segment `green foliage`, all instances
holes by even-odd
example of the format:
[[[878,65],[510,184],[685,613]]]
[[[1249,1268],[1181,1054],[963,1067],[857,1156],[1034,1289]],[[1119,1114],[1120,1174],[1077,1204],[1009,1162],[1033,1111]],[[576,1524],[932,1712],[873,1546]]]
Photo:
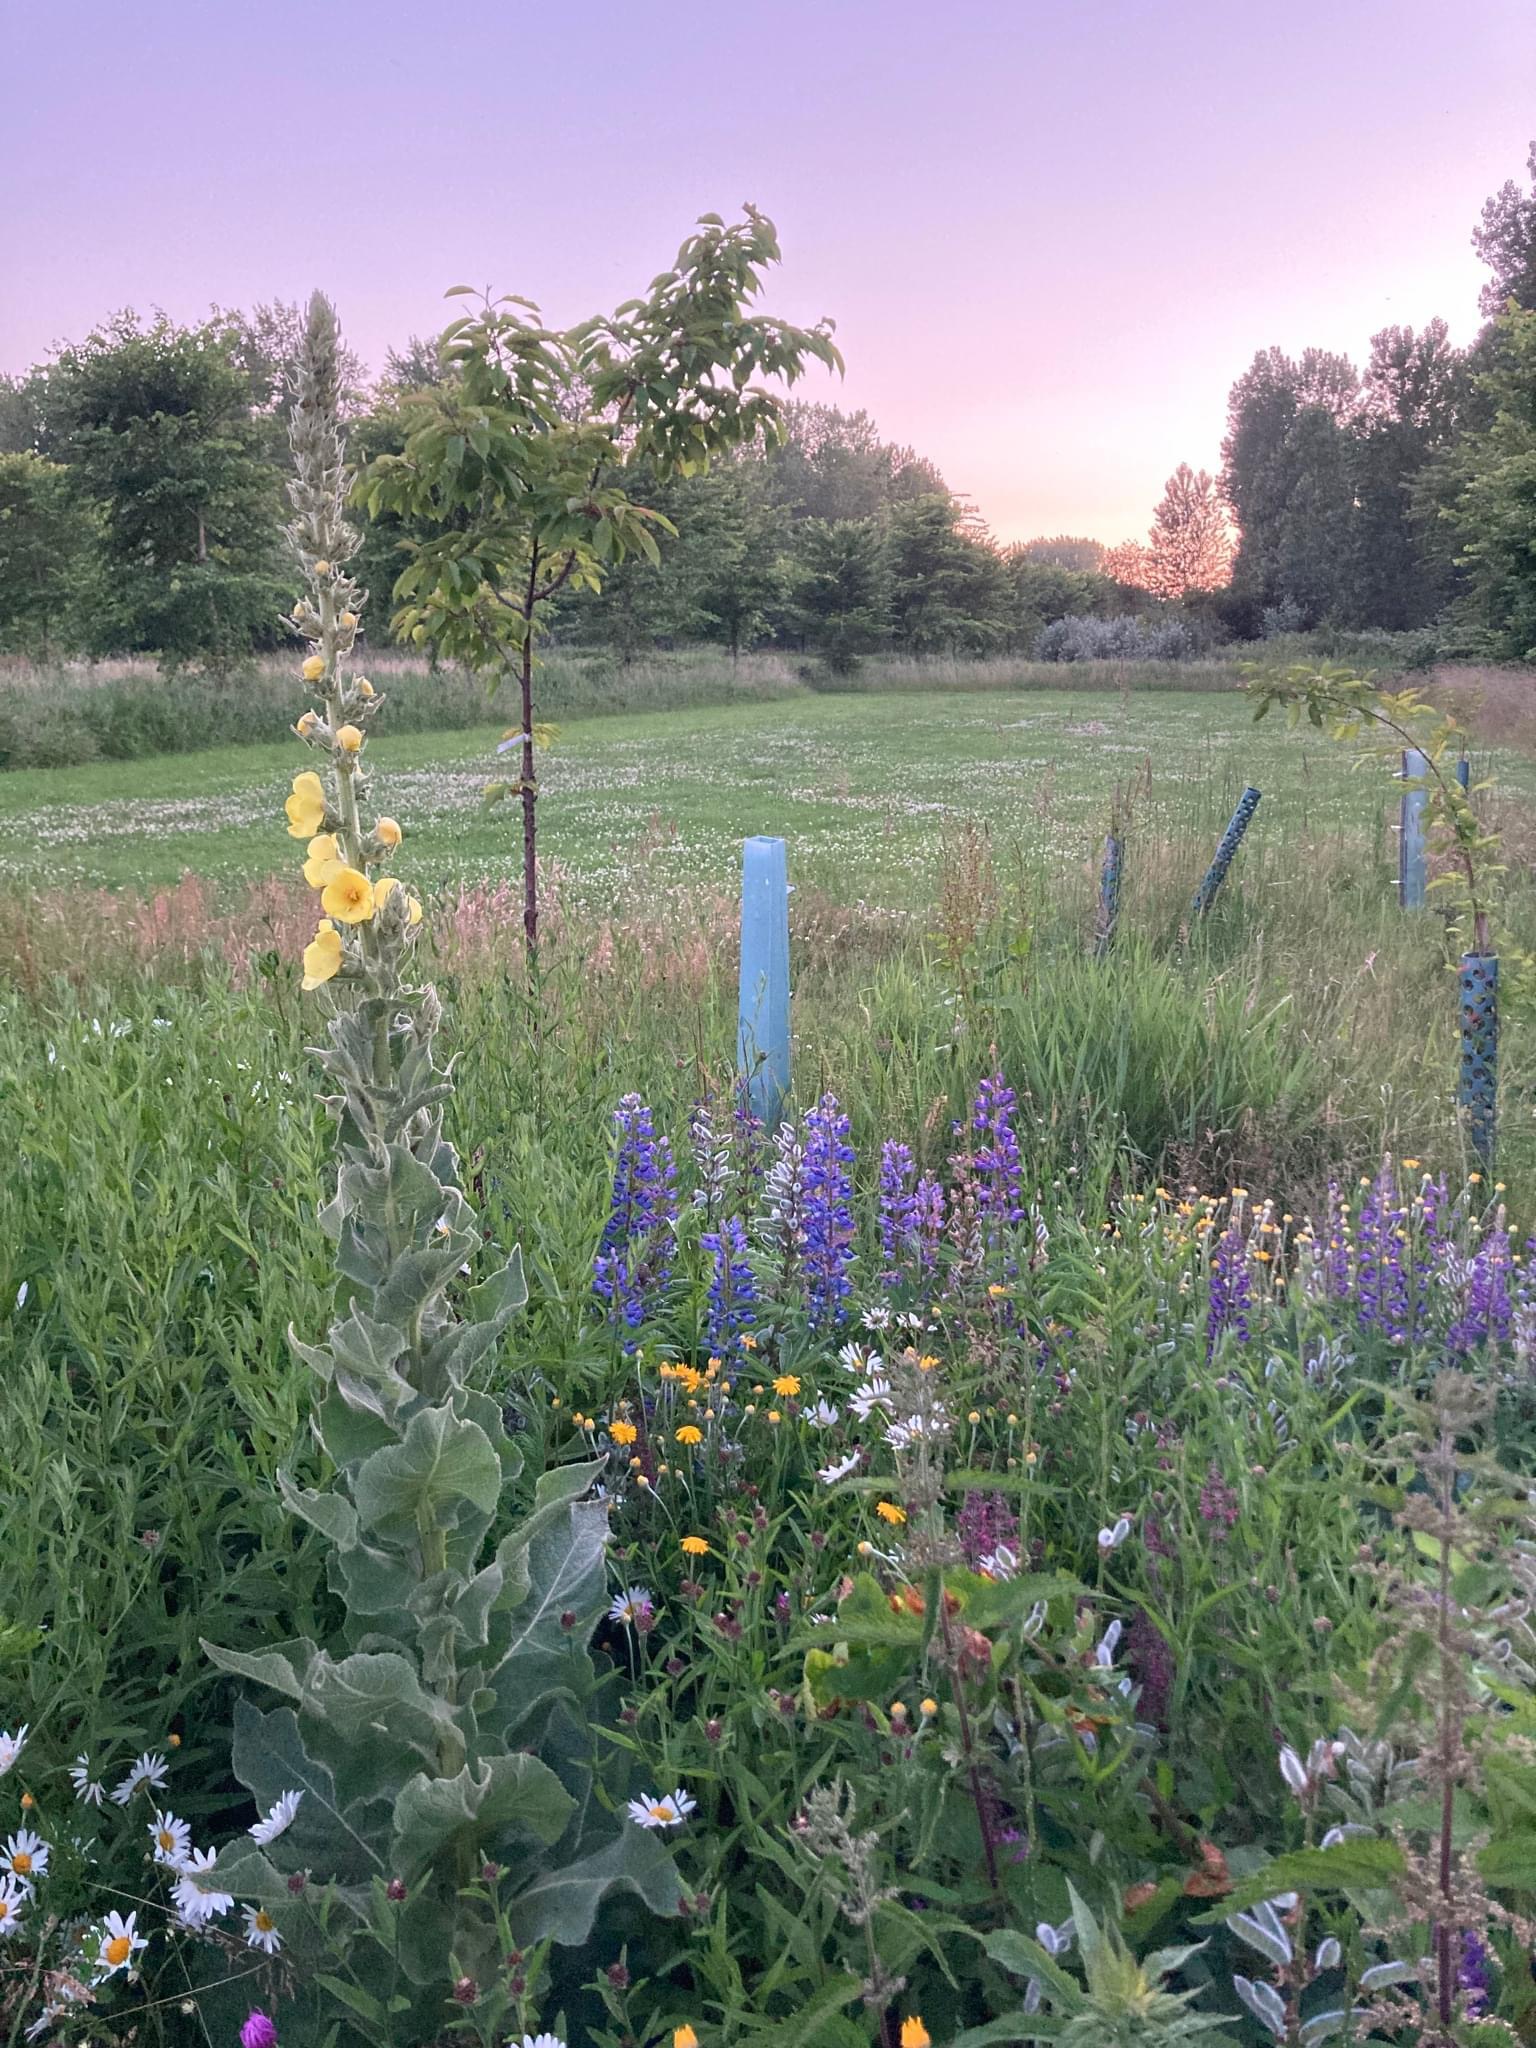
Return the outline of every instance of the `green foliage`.
[[[46,656],[52,647],[76,643],[85,623],[83,612],[89,603],[92,529],[71,496],[65,468],[29,453],[0,454],[0,647]]]
[[[856,667],[860,656],[878,645],[888,628],[890,597],[889,565],[884,535],[875,520],[807,521],[798,533],[791,613],[808,644],[820,655],[833,675],[846,675]]]
[[[1440,483],[1446,512],[1469,583],[1467,610],[1492,649],[1525,660],[1536,658],[1536,569],[1530,536],[1536,515],[1536,309],[1510,308],[1496,323],[1491,361],[1474,382],[1481,418],[1448,455]]]
[[[171,660],[228,659],[271,637],[282,588],[275,575],[278,503],[277,472],[265,450],[262,428],[252,413],[250,382],[231,360],[231,336],[222,324],[180,330],[162,318],[147,328],[127,313],[61,353],[50,373],[47,393],[76,500],[100,518],[104,580],[100,601],[87,622],[88,643],[98,651],[149,649]]]

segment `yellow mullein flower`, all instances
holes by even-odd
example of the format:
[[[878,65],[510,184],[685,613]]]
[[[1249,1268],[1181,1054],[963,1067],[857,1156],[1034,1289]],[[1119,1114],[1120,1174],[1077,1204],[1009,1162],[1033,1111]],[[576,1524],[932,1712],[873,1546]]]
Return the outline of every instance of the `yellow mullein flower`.
[[[900,2048],[932,2048],[931,2037],[920,2016],[912,2015],[903,2019],[900,2031]]]
[[[302,665],[302,674],[305,680],[312,682],[317,681],[323,677],[326,665],[323,657],[319,655],[311,655],[305,659]]]
[[[307,991],[317,988],[330,979],[338,972],[343,962],[344,954],[342,939],[334,924],[328,919],[321,922],[314,940],[304,949],[302,961],[303,967],[302,988]]]
[[[319,834],[310,840],[303,869],[304,879],[312,889],[321,890],[338,870],[345,865],[341,857],[336,836],[332,834]]]
[[[702,1442],[702,1430],[694,1424],[683,1424],[674,1433],[676,1442],[690,1446],[697,1445]]]
[[[782,1398],[790,1398],[800,1395],[801,1383],[798,1377],[790,1374],[782,1374],[772,1381],[774,1393]]]
[[[672,2048],[698,2048],[698,2036],[692,2025],[686,2023],[673,2030]]]
[[[402,838],[402,829],[396,820],[387,816],[381,816],[375,823],[375,834],[381,844],[387,848],[393,849],[400,845]]]
[[[293,778],[290,795],[284,806],[289,822],[288,829],[290,836],[307,840],[316,835],[324,823],[326,808],[325,792],[320,777],[312,771],[303,771]]]
[[[345,752],[354,753],[360,750],[364,742],[364,734],[356,725],[348,723],[338,729],[335,736],[338,747]]]
[[[326,883],[321,897],[322,907],[328,916],[341,922],[355,925],[366,921],[374,915],[375,892],[367,877],[359,871],[348,866],[340,866]]]
[[[294,732],[301,738],[308,739],[320,724],[319,716],[314,710],[308,710],[302,714],[293,727]]]

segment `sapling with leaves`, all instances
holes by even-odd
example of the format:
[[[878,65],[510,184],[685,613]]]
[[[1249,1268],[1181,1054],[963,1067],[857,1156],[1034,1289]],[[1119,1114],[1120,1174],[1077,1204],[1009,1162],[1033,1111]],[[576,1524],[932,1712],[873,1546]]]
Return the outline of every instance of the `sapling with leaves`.
[[[322,764],[293,778],[288,830],[308,843],[305,873],[325,915],[305,957],[305,984],[329,1011],[320,1061],[337,1130],[336,1190],[318,1220],[335,1247],[339,1300],[325,1341],[291,1340],[314,1375],[313,1433],[325,1476],[317,1488],[280,1474],[283,1501],[328,1541],[330,1583],[347,1616],[335,1645],[300,1640],[256,1655],[209,1647],[219,1666],[279,1696],[269,1711],[243,1700],[235,1710],[234,1771],[260,1802],[302,1794],[283,1839],[219,1859],[228,1888],[272,1911],[298,1957],[308,1949],[346,2038],[399,2045],[505,2005],[496,1961],[507,1940],[581,1942],[613,1887],[631,1888],[662,1913],[676,1909],[678,1876],[656,1836],[614,1818],[619,1792],[595,1790],[587,1719],[594,1681],[587,1645],[603,1606],[607,1505],[589,1498],[598,1467],[585,1463],[543,1473],[526,1518],[505,1530],[502,1505],[522,1463],[485,1382],[526,1293],[517,1252],[475,1279],[485,1248],[443,1125],[452,1082],[435,1049],[442,1011],[436,992],[409,979],[420,908],[391,870],[402,831],[371,808],[366,741],[381,700],[349,667],[363,596],[345,568],[358,543],[343,514],[349,484],[338,417],[340,347],[333,309],[318,294],[310,304],[292,427],[294,520],[288,533],[308,586],[291,619],[311,648],[302,668],[319,701],[296,725]]]
[[[536,726],[533,683],[536,647],[567,591],[600,589],[608,568],[635,553],[659,562],[659,538],[675,529],[636,497],[642,479],[694,475],[734,448],[779,436],[783,400],[755,379],[794,383],[811,361],[842,367],[827,322],[805,329],[753,311],[765,270],[781,255],[773,223],[750,206],[734,225],[707,214],[645,296],[563,331],[548,328],[526,298],[485,296],[477,312],[451,324],[440,343],[446,382],[411,403],[413,423],[402,452],[378,457],[362,484],[369,511],[396,514],[436,530],[411,546],[411,559],[395,585],[397,634],[483,674],[492,688],[515,676],[520,691],[520,724],[504,741],[520,760],[517,781],[491,785],[490,796],[519,796],[523,823],[524,941],[530,970],[538,947]]]

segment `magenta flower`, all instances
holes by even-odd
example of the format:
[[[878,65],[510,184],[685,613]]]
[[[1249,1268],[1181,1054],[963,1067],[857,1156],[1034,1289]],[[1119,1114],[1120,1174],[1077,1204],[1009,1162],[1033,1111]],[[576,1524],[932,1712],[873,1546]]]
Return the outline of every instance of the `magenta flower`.
[[[274,2021],[265,2013],[254,2009],[241,2027],[239,2035],[240,2048],[278,2048],[278,2035]]]

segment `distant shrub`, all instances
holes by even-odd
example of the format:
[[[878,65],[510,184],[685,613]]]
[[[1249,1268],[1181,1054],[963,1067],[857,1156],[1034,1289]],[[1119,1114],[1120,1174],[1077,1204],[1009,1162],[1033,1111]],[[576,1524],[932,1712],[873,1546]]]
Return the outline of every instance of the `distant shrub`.
[[[1262,612],[1260,630],[1262,639],[1273,639],[1282,635],[1299,633],[1304,629],[1306,621],[1304,609],[1295,599],[1287,596],[1274,605],[1265,607]]]
[[[1067,616],[1048,624],[1037,637],[1033,651],[1037,660],[1052,662],[1117,661],[1176,661],[1191,658],[1197,651],[1196,638],[1190,627],[1182,620],[1154,620],[1125,616],[1110,618]]]

